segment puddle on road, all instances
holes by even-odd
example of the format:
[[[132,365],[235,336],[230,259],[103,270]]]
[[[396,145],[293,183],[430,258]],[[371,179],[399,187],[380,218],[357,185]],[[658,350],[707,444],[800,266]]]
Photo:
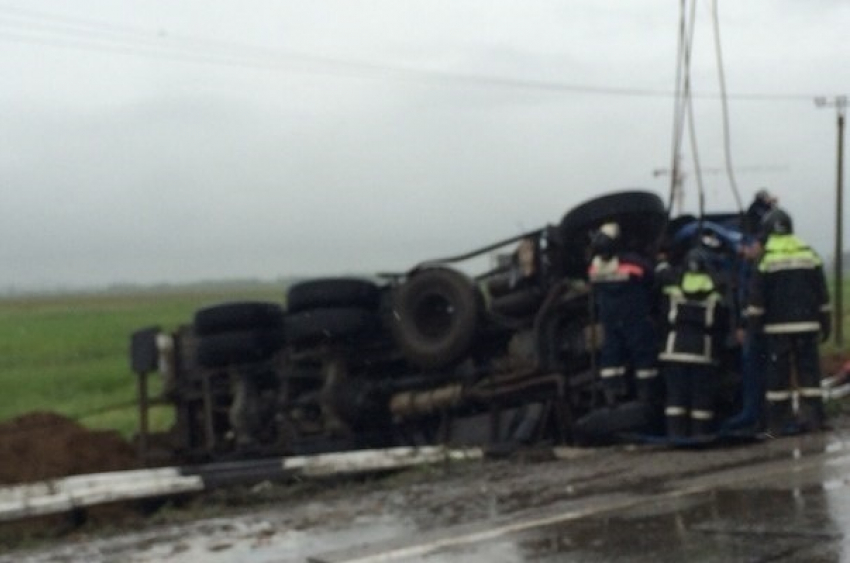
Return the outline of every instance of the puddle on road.
[[[606,561],[619,560],[660,562],[665,561],[784,561],[837,562],[850,560],[850,547],[843,531],[850,530],[850,487],[828,489],[818,486],[807,489],[778,490],[767,489],[719,491],[600,517],[592,518],[539,530],[514,539],[513,544],[520,561]]]
[[[405,536],[415,532],[416,527],[396,517],[371,515],[366,517],[356,517],[339,525],[318,529],[298,529],[282,526],[272,515],[268,518],[254,517],[208,519],[197,523],[123,535],[118,537],[77,542],[48,550],[26,554],[17,554],[7,558],[0,553],[0,563],[16,563],[22,560],[32,563],[69,563],[83,561],[98,563],[267,563],[303,563],[312,554],[359,544],[365,541],[384,541],[401,535]]]

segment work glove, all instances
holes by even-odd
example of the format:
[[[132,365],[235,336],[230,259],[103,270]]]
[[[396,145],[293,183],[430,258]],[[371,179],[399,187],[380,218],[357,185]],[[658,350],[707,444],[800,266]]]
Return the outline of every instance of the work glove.
[[[820,313],[820,331],[821,343],[825,343],[829,338],[831,334],[831,316],[827,313]]]

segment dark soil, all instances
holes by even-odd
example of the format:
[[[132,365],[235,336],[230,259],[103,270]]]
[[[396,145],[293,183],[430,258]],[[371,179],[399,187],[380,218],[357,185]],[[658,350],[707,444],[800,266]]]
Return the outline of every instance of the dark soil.
[[[130,469],[138,467],[136,454],[132,446],[115,431],[87,429],[69,418],[51,412],[34,412],[25,414],[0,424],[0,484],[15,484],[89,473]]]

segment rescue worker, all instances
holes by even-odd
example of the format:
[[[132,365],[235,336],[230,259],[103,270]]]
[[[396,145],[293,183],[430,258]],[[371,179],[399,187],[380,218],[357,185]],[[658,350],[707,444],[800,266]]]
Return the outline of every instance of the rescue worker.
[[[774,435],[792,434],[800,431],[821,429],[826,425],[820,381],[819,337],[825,341],[831,332],[829,298],[821,258],[794,233],[792,220],[784,210],[777,208],[766,215],[763,221],[764,252],[753,275],[746,314],[753,326],[765,334],[768,353],[766,403],[768,432]],[[799,399],[800,415],[797,419],[793,414],[791,370],[793,366],[796,370],[796,389]]]
[[[753,200],[745,212],[744,223],[744,233],[755,236],[759,233],[764,218],[767,214],[778,206],[778,198],[770,193],[767,189],[763,188],[756,192]]]
[[[763,430],[764,424],[765,376],[767,361],[766,336],[748,321],[745,312],[749,298],[749,293],[752,282],[752,278],[762,254],[762,244],[754,237],[748,235],[739,247],[739,266],[735,313],[735,338],[741,348],[741,410],[723,423],[720,430],[721,434],[740,433],[754,434]]]
[[[667,333],[659,356],[666,386],[665,420],[668,438],[703,437],[715,432],[715,407],[717,387],[717,366],[719,362],[719,348],[722,341],[726,320],[726,307],[710,268],[710,252],[699,245],[687,253],[681,273],[663,288],[665,300]]]
[[[764,429],[765,376],[767,361],[765,335],[746,320],[745,310],[748,302],[752,276],[757,267],[763,251],[763,241],[761,235],[761,228],[764,217],[778,206],[778,198],[763,187],[755,195],[743,218],[743,238],[737,249],[738,263],[735,316],[735,336],[741,351],[741,410],[723,423],[720,432],[724,434],[743,432],[751,435]]]
[[[659,394],[657,387],[657,343],[655,327],[652,319],[653,291],[653,267],[649,260],[638,254],[623,249],[619,224],[606,222],[593,236],[591,242],[592,257],[588,272],[599,321],[604,332],[604,337],[600,352],[599,373],[605,395],[609,405],[613,405],[627,397],[634,387],[639,399],[649,402],[657,401]],[[634,386],[628,378],[630,367],[633,371]]]

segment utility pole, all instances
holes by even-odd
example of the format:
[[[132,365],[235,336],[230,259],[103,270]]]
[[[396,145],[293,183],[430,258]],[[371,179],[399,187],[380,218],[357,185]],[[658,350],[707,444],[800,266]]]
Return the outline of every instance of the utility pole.
[[[835,107],[837,116],[837,174],[836,197],[836,230],[834,267],[835,271],[834,326],[835,345],[839,348],[843,348],[843,144],[845,113],[848,101],[847,96],[842,95],[831,98],[821,97],[815,98],[815,103],[818,108]]]

